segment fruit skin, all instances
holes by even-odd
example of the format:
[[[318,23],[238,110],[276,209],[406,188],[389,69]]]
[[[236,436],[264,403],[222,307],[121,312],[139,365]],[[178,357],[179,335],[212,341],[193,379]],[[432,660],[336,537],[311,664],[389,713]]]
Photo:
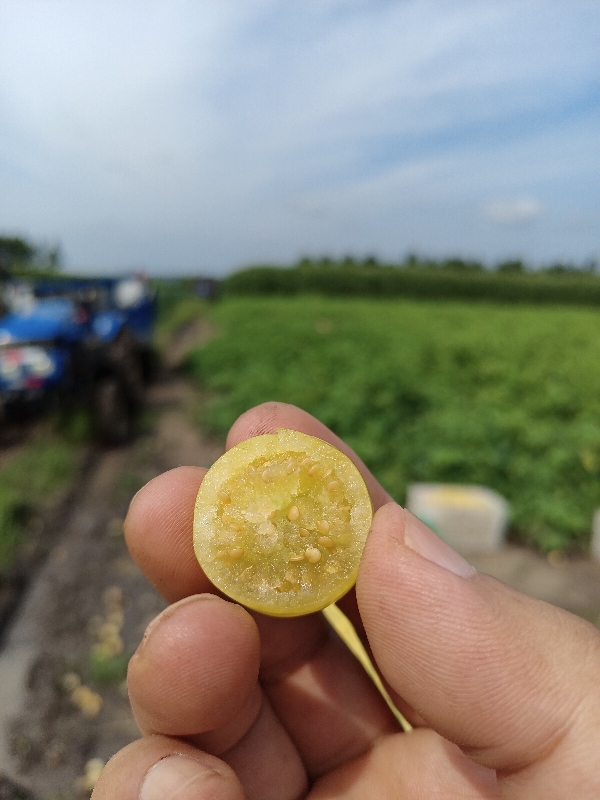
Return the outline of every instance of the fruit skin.
[[[199,562],[210,581],[226,595],[252,609],[275,616],[296,616],[315,612],[335,602],[354,585],[362,552],[371,523],[373,512],[369,493],[360,472],[347,456],[326,442],[296,431],[281,429],[274,434],[267,434],[246,440],[230,450],[211,467],[199,489],[194,512],[194,549]]]

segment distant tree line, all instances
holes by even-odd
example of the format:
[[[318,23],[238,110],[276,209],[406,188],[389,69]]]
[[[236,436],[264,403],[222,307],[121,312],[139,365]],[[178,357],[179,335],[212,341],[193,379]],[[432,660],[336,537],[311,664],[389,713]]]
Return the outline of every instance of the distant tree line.
[[[495,271],[504,274],[522,274],[529,273],[538,275],[549,274],[595,274],[598,270],[598,262],[592,259],[580,264],[564,262],[555,262],[543,267],[535,268],[520,259],[512,259],[501,261],[493,265],[489,265],[480,260],[455,257],[443,259],[435,259],[410,253],[405,257],[396,262],[379,260],[375,255],[358,258],[348,255],[340,259],[333,259],[329,257],[312,258],[304,257],[294,264],[291,268],[352,268],[375,269],[381,267],[392,267],[399,269],[440,270],[466,273]]]
[[[311,293],[333,296],[366,296],[379,297],[404,296],[414,298],[481,300],[507,302],[600,305],[600,279],[595,261],[579,266],[568,264],[554,264],[542,269],[533,269],[520,260],[505,261],[493,267],[486,267],[482,262],[457,258],[442,260],[426,259],[410,254],[404,261],[394,264],[380,262],[374,255],[361,260],[348,257],[338,260],[328,258],[314,259],[304,258],[291,267],[265,265],[247,268],[227,277],[222,284],[222,294],[236,295],[295,294]]]
[[[61,267],[61,255],[59,246],[48,247],[41,245],[35,245],[26,239],[16,236],[0,236],[0,274],[4,275],[41,272],[57,272]]]

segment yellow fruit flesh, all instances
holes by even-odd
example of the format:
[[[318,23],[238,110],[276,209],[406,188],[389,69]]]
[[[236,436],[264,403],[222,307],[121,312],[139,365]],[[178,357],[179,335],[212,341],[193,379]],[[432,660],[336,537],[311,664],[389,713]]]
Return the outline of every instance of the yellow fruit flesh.
[[[194,520],[194,549],[204,572],[214,585],[234,600],[263,613],[279,616],[295,616],[317,611],[339,599],[355,582],[360,559],[372,519],[372,509],[368,491],[360,474],[352,462],[335,448],[321,440],[293,431],[281,430],[274,434],[268,434],[247,440],[229,451],[215,463],[204,478],[197,497]]]

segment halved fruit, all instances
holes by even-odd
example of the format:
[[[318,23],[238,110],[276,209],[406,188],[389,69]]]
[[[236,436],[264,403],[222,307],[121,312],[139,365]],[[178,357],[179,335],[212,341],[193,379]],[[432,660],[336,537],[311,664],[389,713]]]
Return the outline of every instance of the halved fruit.
[[[213,465],[202,482],[196,501],[194,519],[194,549],[199,562],[210,581],[227,596],[252,609],[275,616],[295,616],[317,611],[336,601],[353,586],[372,518],[371,500],[362,476],[348,457],[324,441],[295,431],[283,429],[246,440],[230,450]]]

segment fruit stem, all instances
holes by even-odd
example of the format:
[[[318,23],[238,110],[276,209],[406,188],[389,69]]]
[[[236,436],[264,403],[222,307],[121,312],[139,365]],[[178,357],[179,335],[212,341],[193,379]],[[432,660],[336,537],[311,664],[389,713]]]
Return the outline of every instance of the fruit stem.
[[[396,707],[384,686],[382,681],[351,622],[335,603],[323,609],[323,614],[331,626],[364,668],[400,725],[404,732],[409,732],[414,729],[411,725]]]

